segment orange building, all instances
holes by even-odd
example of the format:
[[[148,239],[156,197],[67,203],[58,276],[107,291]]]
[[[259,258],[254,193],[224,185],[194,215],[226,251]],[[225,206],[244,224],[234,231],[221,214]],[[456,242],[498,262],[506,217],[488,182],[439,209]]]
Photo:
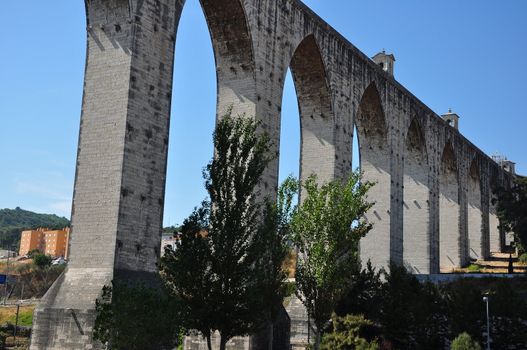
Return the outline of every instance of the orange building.
[[[62,257],[67,259],[68,255],[68,248],[70,228],[65,228],[61,230],[51,230],[44,228],[40,228],[36,230],[23,231],[21,237],[21,241],[19,253],[21,255],[25,255],[34,250],[38,250],[47,255],[54,257]]]
[[[37,250],[42,251],[43,242],[44,238],[44,232],[48,230],[44,228],[39,228],[35,230],[29,230],[21,232],[21,240],[19,252],[19,255],[27,255],[30,251]]]
[[[53,257],[60,257],[67,258],[68,248],[69,235],[70,229],[66,228],[62,230],[56,230],[48,231],[44,232],[44,248],[42,252]]]

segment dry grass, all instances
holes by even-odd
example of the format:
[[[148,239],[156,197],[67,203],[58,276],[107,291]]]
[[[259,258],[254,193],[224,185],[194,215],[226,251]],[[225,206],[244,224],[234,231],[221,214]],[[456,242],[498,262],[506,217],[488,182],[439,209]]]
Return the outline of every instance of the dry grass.
[[[297,256],[296,252],[293,251],[289,251],[284,261],[282,266],[288,277],[289,278],[294,278],[297,260]]]
[[[465,268],[445,269],[440,272],[445,273],[472,273],[476,272],[481,273],[487,273],[491,274],[493,273],[504,274],[508,273],[508,260],[509,254],[505,253],[492,253],[491,259],[485,260],[480,260],[476,261],[469,266]],[[518,261],[517,256],[513,254],[513,265],[514,273],[523,273],[527,272],[527,266],[519,262]]]
[[[21,326],[32,326],[33,320],[33,314],[35,307],[33,304],[28,306],[21,306],[19,312],[19,320],[18,324]],[[0,324],[10,323],[15,325],[16,319],[16,306],[2,306],[0,309]]]
[[[11,336],[6,338],[6,345],[9,349],[18,350],[25,350],[29,349],[29,338],[21,337],[17,337],[15,345],[14,339],[15,338]]]
[[[9,263],[9,274],[12,275],[19,275],[18,270],[19,270],[21,266],[25,266],[32,263],[32,259],[27,259],[16,261],[12,259],[11,259]],[[3,258],[1,262],[0,260],[0,273],[5,274],[7,271],[7,260]]]

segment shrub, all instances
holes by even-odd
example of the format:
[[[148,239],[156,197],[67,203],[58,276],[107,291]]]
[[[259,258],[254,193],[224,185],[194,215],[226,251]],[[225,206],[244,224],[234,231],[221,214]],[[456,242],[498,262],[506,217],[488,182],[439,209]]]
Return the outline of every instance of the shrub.
[[[177,312],[177,301],[169,296],[165,291],[157,288],[114,281],[111,286],[105,286],[102,291],[102,296],[96,300],[96,315],[94,331],[94,338],[107,345],[107,349],[112,350],[123,349],[134,350],[175,348],[180,337],[179,316]]]
[[[40,250],[38,249],[34,249],[30,251],[27,254],[27,255],[29,258],[33,258],[36,255],[41,254]]]
[[[384,274],[386,281],[382,287],[383,294],[381,306],[380,322],[383,328],[383,335],[387,336],[394,344],[397,349],[437,349],[442,347],[443,341],[441,335],[445,333],[447,326],[445,322],[446,307],[443,299],[436,287],[430,283],[421,283],[403,267],[391,265],[389,273]]]
[[[381,292],[383,284],[382,277],[384,270],[380,271],[376,270],[372,265],[370,261],[368,261],[365,268],[358,274],[353,276],[352,284],[346,294],[339,303],[336,310],[337,316],[344,316],[348,314],[364,315],[365,318],[372,320],[378,320],[380,311],[379,307],[384,299]]]
[[[454,339],[451,345],[451,350],[481,350],[481,348],[479,344],[473,340],[472,339],[468,333],[464,332]]]
[[[519,258],[519,262],[524,265],[527,265],[527,253],[523,253]]]
[[[53,260],[51,256],[40,253],[39,254],[35,254],[32,259],[35,266],[41,269],[51,266],[52,260]]]
[[[362,316],[348,315],[344,317],[338,317],[334,315],[333,318],[333,331],[324,335],[322,340],[320,350],[346,350],[350,349],[365,350],[378,350],[379,348],[377,341],[373,340],[370,342],[363,337],[368,328],[373,328],[373,323]]]
[[[296,284],[293,282],[285,282],[284,285],[285,291],[285,295],[286,297],[294,295],[296,291]]]
[[[481,269],[481,266],[476,264],[470,264],[467,269],[469,273],[479,273]]]
[[[497,280],[494,286],[492,286],[488,292],[491,315],[491,330],[492,344],[494,349],[505,349],[510,348],[525,349],[527,345],[527,326],[524,322],[527,311],[527,304],[520,294],[510,282],[506,280]]]
[[[447,302],[447,315],[452,336],[465,332],[478,340],[482,338],[481,334],[485,324],[486,315],[484,305],[482,300],[483,294],[470,279],[462,279],[443,286],[443,296]]]
[[[12,295],[22,299],[32,298],[34,297],[39,298],[43,296],[49,288],[65,269],[65,265],[55,265],[44,268],[31,268],[30,264],[26,264],[28,267],[21,268],[19,271],[20,275],[19,276],[18,283],[14,287]]]
[[[347,314],[364,314],[366,318],[379,325],[382,331],[382,348],[385,349],[387,341],[392,344],[393,348],[419,350],[438,349],[443,347],[443,339],[448,332],[448,327],[446,313],[446,303],[437,287],[430,283],[421,283],[403,267],[392,265],[389,272],[383,271],[377,273],[369,262],[366,268],[354,279],[352,287],[339,305],[336,312],[341,316]]]

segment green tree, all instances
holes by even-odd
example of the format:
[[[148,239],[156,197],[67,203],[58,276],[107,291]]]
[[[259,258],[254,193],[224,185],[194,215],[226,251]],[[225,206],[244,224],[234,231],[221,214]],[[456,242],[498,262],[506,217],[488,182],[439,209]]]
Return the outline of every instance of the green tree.
[[[497,214],[500,220],[500,227],[506,232],[513,232],[520,251],[523,252],[527,249],[527,215],[524,214],[527,213],[527,177],[517,177],[514,181],[512,187],[508,189],[501,187],[496,190],[497,198],[492,201],[497,204]]]
[[[451,350],[481,350],[481,348],[479,344],[473,340],[469,334],[465,332],[463,332],[458,336],[454,339],[451,345]]]
[[[481,340],[484,327],[485,313],[484,305],[482,301],[482,293],[474,284],[471,280],[464,279],[450,283],[443,288],[443,293],[447,306],[447,313],[450,325],[451,334],[455,335],[466,331],[471,337],[477,340]]]
[[[496,279],[495,283],[487,292],[489,299],[491,330],[492,344],[494,349],[521,348],[527,347],[527,325],[525,321],[527,313],[527,303],[517,290],[513,286],[509,280]]]
[[[333,327],[332,332],[328,333],[323,336],[320,348],[322,350],[375,350],[379,349],[378,343],[374,340],[370,342],[364,338],[365,328],[373,328],[373,323],[362,316],[348,315],[344,317],[333,316]]]
[[[30,251],[27,254],[28,257],[32,259],[36,254],[40,254],[41,253],[39,249],[34,249]]]
[[[421,349],[423,350],[444,348],[444,338],[448,333],[448,323],[446,317],[446,303],[438,288],[432,282],[426,282],[421,284],[419,297],[413,305],[413,309],[415,324],[413,328],[413,336],[415,340],[415,349]]]
[[[268,136],[257,133],[258,123],[244,117],[232,118],[229,113],[218,123],[214,136],[215,156],[204,171],[205,184],[209,197],[182,225],[182,243],[175,251],[168,249],[161,261],[161,273],[166,284],[173,294],[180,298],[186,327],[200,331],[211,349],[211,336],[215,330],[220,334],[220,350],[225,349],[227,341],[235,336],[241,336],[261,331],[272,319],[281,305],[285,290],[284,285],[285,275],[281,267],[287,251],[285,245],[286,223],[293,191],[283,187],[280,204],[264,204],[258,189],[263,173],[271,159]]]
[[[397,349],[416,349],[423,350],[442,348],[442,339],[441,335],[447,333],[447,325],[445,321],[446,308],[443,299],[435,285],[428,283],[422,283],[403,267],[391,263],[389,273],[385,272],[384,277],[385,282],[381,289],[380,316],[378,320],[381,325],[383,334],[394,343]]]
[[[133,286],[128,283],[114,281],[111,286],[104,286],[101,298],[96,300],[96,317],[94,329],[94,338],[107,345],[107,349],[117,350],[173,349],[179,337],[179,328],[177,309],[177,302],[161,289],[138,285]]]
[[[53,260],[51,256],[42,253],[38,253],[33,255],[32,259],[35,266],[41,269],[51,266],[52,260]]]
[[[173,226],[165,227],[163,229],[163,234],[176,234],[181,231],[181,226],[177,225],[171,225]]]
[[[309,315],[315,321],[315,346],[318,350],[323,329],[327,326],[332,314],[341,298],[351,285],[353,276],[360,272],[360,261],[358,253],[359,240],[372,228],[365,220],[364,215],[371,206],[365,199],[371,183],[360,183],[361,175],[358,171],[351,174],[347,181],[335,180],[319,186],[315,176],[310,177],[302,185],[306,198],[294,213],[291,222],[291,240],[298,250],[298,261],[295,275],[297,288],[297,295],[306,307]]]
[[[351,286],[339,303],[336,311],[339,316],[344,316],[349,314],[362,315],[371,320],[379,320],[380,306],[383,300],[382,289],[383,285],[382,276],[383,270],[377,270],[372,266],[371,261],[368,261],[365,268],[358,274],[353,276]]]

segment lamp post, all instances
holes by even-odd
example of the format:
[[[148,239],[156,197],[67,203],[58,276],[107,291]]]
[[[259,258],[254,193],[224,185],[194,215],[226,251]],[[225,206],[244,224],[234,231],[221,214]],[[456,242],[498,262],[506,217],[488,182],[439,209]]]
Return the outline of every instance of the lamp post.
[[[489,350],[490,350],[490,330],[489,311],[489,300],[488,296],[485,296],[484,295],[483,300],[486,304],[486,308],[487,326],[487,344],[486,349]]]

